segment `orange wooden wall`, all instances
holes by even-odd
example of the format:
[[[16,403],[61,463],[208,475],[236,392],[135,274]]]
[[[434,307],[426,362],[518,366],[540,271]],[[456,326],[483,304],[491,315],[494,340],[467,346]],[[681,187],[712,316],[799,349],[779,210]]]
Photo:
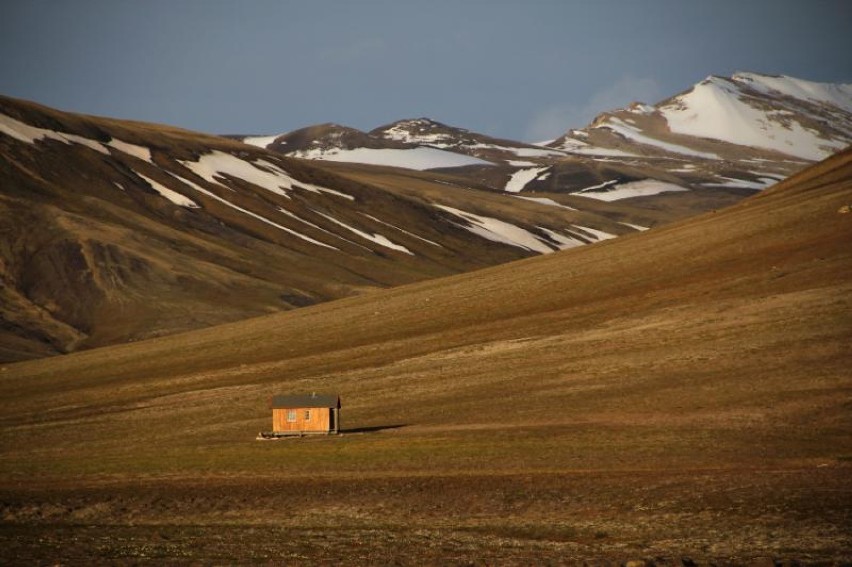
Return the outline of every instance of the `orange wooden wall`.
[[[273,431],[277,432],[284,431],[297,431],[326,432],[330,430],[330,408],[300,408],[278,409],[272,409]],[[296,420],[292,422],[287,422],[287,413],[292,410],[296,411]],[[306,411],[310,411],[310,418],[306,420],[305,417]]]

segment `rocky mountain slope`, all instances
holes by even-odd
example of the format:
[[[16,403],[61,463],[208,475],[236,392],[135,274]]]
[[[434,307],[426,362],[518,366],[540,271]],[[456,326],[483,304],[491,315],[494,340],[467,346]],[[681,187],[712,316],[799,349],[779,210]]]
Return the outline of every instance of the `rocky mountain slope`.
[[[498,139],[441,123],[427,118],[399,120],[366,133],[350,127],[333,124],[316,125],[276,136],[236,137],[246,143],[277,151],[297,158],[373,164],[421,170],[461,167],[476,165],[492,166],[497,164],[522,165],[527,163],[521,158],[562,156],[562,152],[519,142]]]
[[[594,241],[637,230],[610,217],[499,195],[461,189],[449,178],[410,178],[405,188],[359,179],[232,140],[156,125],[75,115],[4,97],[0,101],[0,224],[3,234],[0,262],[2,326],[0,330],[0,358],[10,360],[146,338],[306,305],[409,282],[461,272]]]
[[[586,129],[574,130],[545,146],[500,140],[426,119],[402,120],[366,133],[330,123],[276,136],[229,139],[155,125],[75,115],[8,98],[0,98],[0,221],[4,235],[0,257],[1,296],[0,359],[13,360],[168,334],[465,271],[609,239],[735,203],[850,141],[850,87],[741,73],[729,79],[711,77],[689,91],[651,106],[639,104],[601,115]]]
[[[732,188],[760,190],[806,165],[829,156],[852,143],[852,85],[816,83],[784,76],[770,76],[753,73],[738,73],[729,78],[711,76],[685,92],[652,105],[635,103],[625,108],[601,114],[587,128],[570,130],[562,137],[548,143],[547,147],[641,168],[656,168],[658,179],[671,181],[683,187]],[[619,185],[613,182],[612,187],[590,189],[584,193],[603,199]]]
[[[775,154],[776,159],[786,158],[819,161],[848,146],[852,138],[852,85],[819,83],[783,76],[770,76],[753,73],[738,73],[729,78],[710,76],[687,91],[651,106],[640,103],[600,115],[586,129],[574,130],[547,145],[558,149],[592,155],[616,154],[627,143],[639,155],[682,156],[736,161],[751,157],[741,152],[762,150]]]
[[[311,139],[311,128],[280,136],[247,139],[295,157],[378,164],[418,169],[459,168],[456,174],[484,183],[489,190],[516,193],[556,193],[609,202],[626,199],[658,201],[657,194],[676,192],[695,192],[706,210],[727,204],[734,195],[742,196],[759,191],[812,163],[828,156],[852,143],[852,85],[817,83],[784,76],[738,73],[729,78],[712,76],[680,94],[653,105],[636,102],[625,108],[602,113],[586,128],[572,129],[556,140],[536,145],[500,140],[426,119],[403,120],[365,133],[336,125],[332,134]],[[431,153],[432,160],[417,159],[420,153]]]

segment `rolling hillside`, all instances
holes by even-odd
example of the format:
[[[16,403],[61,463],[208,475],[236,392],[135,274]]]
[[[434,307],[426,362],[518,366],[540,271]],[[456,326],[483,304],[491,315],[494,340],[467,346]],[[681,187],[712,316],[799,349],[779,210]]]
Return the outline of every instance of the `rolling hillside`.
[[[850,92],[847,85],[825,85],[784,77],[740,73],[729,79],[712,77],[684,93],[651,106],[639,104],[601,115],[585,130],[573,130],[547,147],[497,139],[427,119],[401,120],[366,133],[330,123],[276,136],[243,138],[245,142],[157,125],[77,115],[9,98],[0,98],[0,224],[4,236],[0,253],[0,360],[22,360],[171,334],[481,268],[613,238],[733,204],[850,142]]]
[[[348,561],[372,563],[475,562],[518,564],[640,560],[648,564],[842,563],[849,560],[852,518],[849,354],[852,277],[852,152],[846,151],[726,210],[573,250],[171,337],[9,365],[0,369],[3,552],[34,561],[75,558],[235,561]],[[269,426],[268,397],[276,392],[337,392],[343,397],[343,437],[256,443],[253,435]]]
[[[407,185],[404,191],[339,175],[327,168],[227,139],[163,126],[76,115],[9,98],[0,98],[0,225],[4,234],[0,251],[0,297],[0,360],[19,360],[153,337],[295,308],[411,282],[476,269],[639,230],[620,221],[623,215],[576,211],[555,203],[521,200],[509,195],[484,195],[455,178],[425,176]]]

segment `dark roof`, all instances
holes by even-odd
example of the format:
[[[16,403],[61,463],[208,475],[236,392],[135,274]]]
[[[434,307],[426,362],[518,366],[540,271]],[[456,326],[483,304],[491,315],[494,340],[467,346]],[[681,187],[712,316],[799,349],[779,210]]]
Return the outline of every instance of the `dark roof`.
[[[306,395],[277,395],[272,397],[271,402],[271,408],[275,409],[288,408],[340,408],[340,400],[338,395],[331,395],[308,394]]]

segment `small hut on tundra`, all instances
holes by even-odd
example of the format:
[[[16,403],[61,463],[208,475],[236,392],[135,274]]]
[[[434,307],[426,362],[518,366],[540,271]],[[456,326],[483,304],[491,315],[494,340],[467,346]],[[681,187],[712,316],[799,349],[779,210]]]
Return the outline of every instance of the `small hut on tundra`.
[[[271,398],[272,422],[273,427],[272,436],[302,435],[311,434],[337,434],[339,430],[339,412],[341,407],[339,395],[319,395],[315,393],[308,395],[276,395]]]

